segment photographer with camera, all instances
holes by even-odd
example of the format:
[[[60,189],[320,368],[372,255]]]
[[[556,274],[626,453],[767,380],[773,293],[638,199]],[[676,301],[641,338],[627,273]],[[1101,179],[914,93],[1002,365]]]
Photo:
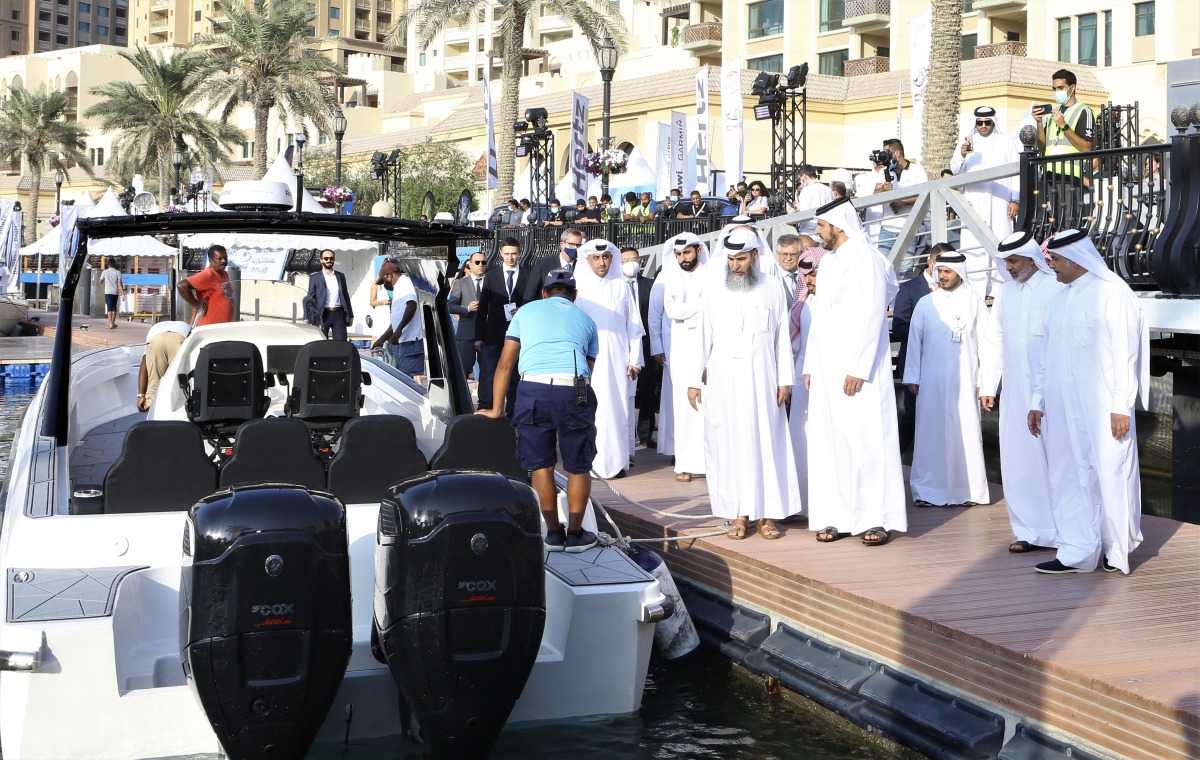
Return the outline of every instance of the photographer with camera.
[[[882,167],[883,181],[876,184],[874,190],[875,194],[924,183],[929,181],[928,173],[920,164],[906,160],[904,153],[904,147],[900,139],[888,139],[883,142],[883,149],[872,152],[870,159],[874,164]],[[916,200],[916,195],[889,203],[891,212],[896,216],[882,220],[876,247],[888,257],[904,224],[904,218]]]

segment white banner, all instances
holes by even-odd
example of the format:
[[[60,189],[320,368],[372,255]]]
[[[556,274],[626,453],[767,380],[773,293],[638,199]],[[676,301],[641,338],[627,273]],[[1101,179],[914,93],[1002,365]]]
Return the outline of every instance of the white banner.
[[[709,74],[708,65],[701,67],[695,78],[696,100],[695,178],[694,189],[698,190],[702,195],[709,195],[709,175],[708,112],[709,106],[708,83]]]
[[[588,177],[584,164],[587,151],[587,136],[589,99],[578,92],[574,92],[572,104],[571,141],[569,159],[570,172],[572,179],[572,195],[566,199],[559,199],[567,207],[572,207],[576,199],[587,198]]]
[[[743,179],[743,105],[740,60],[734,60],[722,68],[721,93],[725,173],[728,184],[735,184]],[[719,188],[714,188],[712,195],[720,195]]]
[[[670,194],[672,172],[671,174],[672,133],[670,125],[660,122],[657,125],[655,178],[656,182],[654,199],[660,200]]]
[[[921,143],[923,130],[922,121],[923,105],[929,78],[929,65],[932,41],[932,10],[927,10],[909,22],[911,92],[912,96],[917,138],[914,145],[905,145],[905,155],[912,160],[922,155],[922,147]]]
[[[84,216],[83,211],[87,208],[74,205],[63,205],[61,209],[59,226],[61,230],[59,257],[59,279],[60,287],[65,281],[65,276],[75,255],[79,240],[79,233],[76,223],[77,219]]]
[[[228,251],[228,265],[238,267],[242,279],[269,280],[281,281],[290,251],[287,249],[236,248],[231,247]]]
[[[685,165],[688,151],[686,118],[682,111],[671,111],[670,133],[671,148],[669,169],[670,185],[669,189],[679,189],[683,194],[690,190],[685,188]]]
[[[15,201],[8,199],[0,199],[0,217],[3,221],[0,225],[0,294],[7,292],[11,281],[15,279],[19,270],[19,263],[18,259],[21,237],[22,212],[15,211]]]
[[[487,139],[487,168],[486,189],[498,189],[498,176],[496,143],[494,125],[494,119],[489,82],[485,78],[483,85],[484,113]]]

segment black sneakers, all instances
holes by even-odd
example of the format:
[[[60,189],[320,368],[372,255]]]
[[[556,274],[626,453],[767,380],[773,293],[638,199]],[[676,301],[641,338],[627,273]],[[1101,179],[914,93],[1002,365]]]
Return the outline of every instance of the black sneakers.
[[[1053,574],[1082,573],[1087,573],[1092,571],[1086,569],[1067,566],[1056,559],[1050,561],[1041,563],[1035,566],[1035,570],[1040,573]]]
[[[546,534],[544,541],[545,549],[550,552],[562,552],[566,550],[567,540],[565,525],[560,524],[557,530]]]
[[[552,552],[581,553],[597,545],[597,538],[594,533],[584,530],[575,533],[567,531],[565,525],[560,524],[559,529],[546,535],[544,539],[545,550]]]

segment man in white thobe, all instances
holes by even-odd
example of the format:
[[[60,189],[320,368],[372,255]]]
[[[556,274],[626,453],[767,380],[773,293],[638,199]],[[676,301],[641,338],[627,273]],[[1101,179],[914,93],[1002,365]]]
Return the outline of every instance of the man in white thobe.
[[[802,511],[784,403],[788,400],[794,379],[786,302],[777,280],[759,266],[761,241],[753,230],[739,229],[724,237],[722,245],[725,256],[723,279],[706,273],[706,288],[700,308],[700,359],[687,380],[690,405],[705,407],[704,440],[708,492],[713,515],[734,520],[727,534],[733,539],[745,539],[751,519],[759,520],[758,533],[767,540],[782,536],[774,522]]]
[[[813,305],[816,294],[816,280],[820,262],[827,252],[824,248],[810,246],[801,251],[797,268],[800,276],[790,309],[789,320],[789,329],[795,375],[790,402],[788,420],[799,489],[802,504],[808,504],[808,456],[807,429],[809,394],[803,382],[803,366],[806,353],[805,349],[813,329]],[[781,253],[777,250],[782,265],[784,260]]]
[[[1044,254],[1030,232],[1016,232],[1001,241],[996,258],[1001,274],[1007,281],[995,291],[990,322],[995,344],[1000,345],[1001,357],[998,372],[985,371],[980,391],[982,396],[995,396],[1001,379],[1003,394],[999,400],[999,429],[1000,463],[1006,507],[1015,538],[1009,546],[1009,552],[1020,553],[1056,546],[1057,537],[1051,510],[1045,438],[1029,436],[1027,418],[1032,392],[1033,368],[1041,359],[1045,337],[1044,323],[1049,304],[1062,287],[1046,263]]]
[[[957,175],[1017,162],[1018,156],[1012,141],[999,125],[995,109],[989,106],[981,106],[974,111],[974,126],[968,133],[952,156],[950,170]],[[1014,176],[967,185],[962,190],[964,196],[998,240],[1004,240],[1013,230],[1013,222],[1018,210],[1019,188],[1018,178]],[[961,231],[960,249],[968,258],[969,283],[982,296],[988,295],[1000,285],[1002,278],[996,271],[988,251],[991,241],[980,241],[965,225]]]
[[[841,199],[818,210],[818,231],[831,252],[821,260],[820,295],[813,304],[813,318],[819,326],[806,345],[804,376],[810,394],[808,407],[809,523],[819,541],[826,542],[861,532],[864,544],[876,546],[888,543],[891,531],[907,531],[906,505],[898,441],[898,427],[886,311],[897,290],[894,270],[866,238],[850,199]]]
[[[588,266],[576,266],[577,297],[574,303],[596,323],[599,341],[599,350],[591,376],[591,384],[597,399],[596,426],[596,456],[593,462],[593,473],[600,478],[620,478],[625,476],[632,454],[628,431],[629,406],[627,399],[630,380],[635,380],[642,363],[641,337],[644,333],[636,307],[618,267],[612,264],[620,261],[620,251],[607,240],[594,240],[581,244],[579,250]]]
[[[1091,573],[1100,561],[1105,571],[1129,573],[1129,555],[1140,543],[1141,491],[1134,408],[1138,400],[1147,408],[1149,385],[1149,332],[1144,313],[1128,285],[1109,269],[1084,231],[1066,230],[1049,241],[1050,264],[1063,288],[1054,298],[1047,313],[1044,358],[1035,374],[1028,423],[1032,435],[1045,435],[1053,516],[1058,536],[1056,559],[1035,566],[1042,573]]]
[[[913,501],[917,507],[972,505],[990,502],[983,452],[980,407],[991,410],[995,395],[981,396],[981,354],[993,354],[986,304],[967,281],[967,256],[957,253],[938,255],[934,266],[940,288],[918,301],[911,319],[903,383],[916,398],[915,435],[910,480]]]
[[[688,401],[688,377],[694,374],[700,355],[700,307],[704,286],[704,272],[708,254],[707,249],[693,233],[684,233],[672,239],[664,246],[662,268],[656,282],[656,288],[661,284],[662,308],[669,326],[660,337],[662,354],[655,354],[656,362],[661,356],[665,362],[662,397],[664,408],[670,398],[673,433],[671,437],[677,482],[690,482],[694,475],[705,473],[703,408],[692,408]],[[660,433],[660,452],[668,453],[664,450]],[[660,429],[667,424],[660,420]]]

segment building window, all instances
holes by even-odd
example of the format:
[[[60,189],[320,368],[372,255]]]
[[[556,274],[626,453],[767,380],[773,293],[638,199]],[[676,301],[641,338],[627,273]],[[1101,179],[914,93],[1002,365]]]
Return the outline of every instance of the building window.
[[[328,143],[328,136],[323,132],[318,132],[318,145],[324,145]]]
[[[79,2],[79,9],[80,13],[90,13],[91,8],[90,3],[84,2]]]
[[[118,6],[115,11],[115,16],[118,18],[127,18],[127,9],[122,7]]]
[[[20,41],[20,30],[11,30],[11,41],[18,42]]]
[[[48,22],[51,20],[51,14],[49,10],[39,10],[38,17],[39,21],[43,21]]]
[[[818,54],[819,58],[818,69],[820,74],[834,76],[844,76],[844,64],[848,57],[849,51],[847,49]]]
[[[103,17],[109,17],[109,8],[106,6],[99,6],[97,9],[98,16]]]
[[[340,8],[331,6],[329,10],[329,17],[332,19],[340,19]]]
[[[968,34],[962,36],[961,60],[973,60],[975,57],[975,49],[977,45],[978,38],[978,34]]]
[[[118,26],[115,30],[115,35],[118,37],[126,37],[126,31],[125,27]]]
[[[87,33],[85,32],[90,32],[90,23],[86,22],[79,22],[78,27],[80,32]]]
[[[103,148],[94,148],[89,150],[89,156],[91,163],[95,166],[100,166],[104,165],[105,159],[105,152]]]
[[[14,8],[11,12],[11,16],[12,20],[16,20],[17,21],[21,20],[21,11]]]
[[[843,26],[845,0],[820,0],[820,23],[819,30],[823,32],[841,29]]]
[[[329,32],[329,36],[335,38],[340,36],[340,34],[339,30],[333,29],[332,28]]]
[[[65,14],[57,14],[56,19],[57,24],[65,26],[69,24],[69,17]]]
[[[1150,36],[1155,34],[1155,2],[1152,0],[1148,2],[1135,3],[1134,7],[1135,11],[1135,36]]]
[[[1097,17],[1095,13],[1080,15],[1078,19],[1078,64],[1095,66],[1097,62]]]
[[[194,21],[199,23],[202,19],[202,12],[198,10],[194,11]]]
[[[64,34],[56,34],[56,44],[60,46],[65,46],[69,44],[68,36]]]
[[[50,31],[38,31],[38,40],[41,42],[50,42]]]
[[[776,54],[757,58],[749,59],[746,62],[746,69],[753,70],[776,73],[782,73],[783,58],[782,54]]]
[[[963,13],[965,14],[974,12],[973,4],[974,0],[963,0]]]
[[[1071,23],[1070,18],[1061,18],[1057,20],[1058,24],[1058,60],[1061,62],[1070,62],[1071,58]]]
[[[748,7],[748,21],[749,39],[755,39],[783,33],[782,16],[782,0],[766,0]]]
[[[107,37],[109,34],[109,30],[108,26],[98,25],[97,32],[98,36]]]
[[[1112,12],[1109,10],[1104,12],[1104,66],[1112,66]]]
[[[426,53],[422,51],[419,55],[419,64],[422,66],[426,65]]]

